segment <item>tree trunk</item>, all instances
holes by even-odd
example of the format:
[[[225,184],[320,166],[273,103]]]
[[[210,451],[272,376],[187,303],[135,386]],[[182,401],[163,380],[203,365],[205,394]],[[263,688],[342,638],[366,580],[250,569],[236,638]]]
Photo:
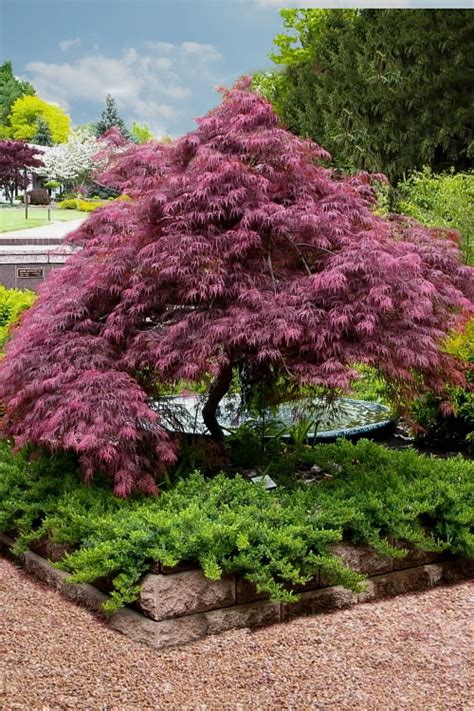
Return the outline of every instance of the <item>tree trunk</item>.
[[[216,416],[216,412],[219,404],[228,391],[230,387],[232,379],[232,366],[227,366],[221,370],[216,379],[211,386],[209,391],[208,398],[203,408],[202,414],[204,422],[214,440],[218,442],[223,442],[224,438],[224,434]]]

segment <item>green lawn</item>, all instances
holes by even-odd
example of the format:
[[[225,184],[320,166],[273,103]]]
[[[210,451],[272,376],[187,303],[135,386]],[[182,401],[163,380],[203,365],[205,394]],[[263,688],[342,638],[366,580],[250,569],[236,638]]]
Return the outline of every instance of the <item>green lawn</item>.
[[[4,208],[0,209],[0,233],[5,232],[42,226],[48,224],[48,212],[47,208],[37,208],[29,207],[28,212],[28,220],[25,219],[25,212],[24,207],[20,208]],[[51,208],[51,222],[56,221],[63,221],[87,217],[88,213],[75,210],[63,210],[56,208]]]

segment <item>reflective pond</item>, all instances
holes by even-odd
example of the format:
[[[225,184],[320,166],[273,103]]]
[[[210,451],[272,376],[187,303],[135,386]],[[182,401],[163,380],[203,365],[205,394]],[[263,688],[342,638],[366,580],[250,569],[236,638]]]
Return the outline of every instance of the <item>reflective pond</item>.
[[[252,421],[262,425],[268,435],[302,421],[314,423],[315,427],[308,432],[308,439],[329,439],[341,436],[351,437],[378,431],[393,425],[394,421],[388,408],[378,403],[348,398],[338,398],[330,405],[323,399],[302,400],[281,405],[271,411],[264,412],[260,418],[239,409],[239,398],[228,396],[221,401],[217,414],[221,426],[226,430],[232,430],[246,422]],[[205,434],[207,430],[201,414],[205,400],[197,395],[165,397],[155,401],[152,406],[161,416],[161,422],[167,429],[188,434]]]

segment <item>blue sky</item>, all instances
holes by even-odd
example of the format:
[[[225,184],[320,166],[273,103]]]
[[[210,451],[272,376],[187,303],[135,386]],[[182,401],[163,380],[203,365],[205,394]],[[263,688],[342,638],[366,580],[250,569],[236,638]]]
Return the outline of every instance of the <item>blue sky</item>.
[[[270,0],[65,0],[0,0],[1,14],[0,52],[2,60],[11,58],[16,75],[30,79],[44,99],[58,103],[69,111],[75,124],[96,120],[102,109],[106,92],[113,93],[124,120],[146,122],[158,134],[179,135],[194,128],[193,118],[204,114],[220,100],[213,87],[220,84],[231,85],[237,76],[273,66],[267,55],[271,49],[273,37],[283,29],[279,9],[284,6],[443,7],[473,7],[472,0],[443,1],[425,0],[379,0],[307,2]]]

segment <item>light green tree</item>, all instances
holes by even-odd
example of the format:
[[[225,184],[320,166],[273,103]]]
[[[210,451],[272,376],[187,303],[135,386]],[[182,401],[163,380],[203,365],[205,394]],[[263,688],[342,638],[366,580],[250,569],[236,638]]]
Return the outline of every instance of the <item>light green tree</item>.
[[[12,138],[16,140],[23,140],[32,142],[37,131],[39,119],[43,119],[48,126],[53,143],[62,143],[68,140],[70,132],[71,119],[67,113],[60,107],[49,103],[36,96],[24,96],[17,99],[13,104],[9,118]]]
[[[130,135],[131,139],[134,143],[141,144],[145,143],[151,140],[156,140],[156,137],[151,130],[147,124],[140,124],[136,122],[132,122],[130,130]]]
[[[411,216],[420,222],[429,226],[451,228],[460,232],[462,239],[462,246],[466,262],[474,265],[474,172],[453,172],[438,174],[433,173],[430,169],[425,167],[422,171],[415,172],[405,181],[399,183],[395,192],[395,208],[400,212]]]

